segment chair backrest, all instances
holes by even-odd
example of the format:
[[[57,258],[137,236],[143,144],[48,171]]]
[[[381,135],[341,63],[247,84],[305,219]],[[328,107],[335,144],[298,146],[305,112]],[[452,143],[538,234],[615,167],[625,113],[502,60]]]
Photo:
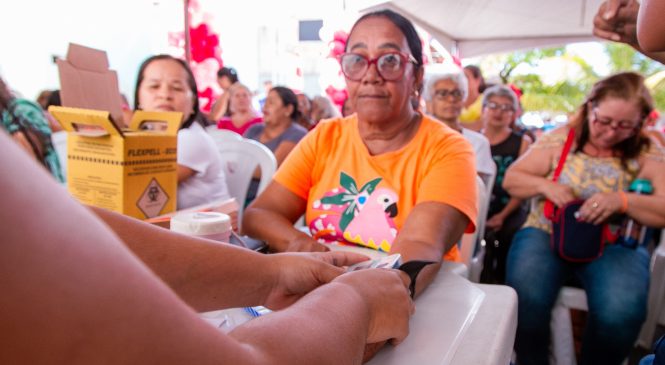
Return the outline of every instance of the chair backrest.
[[[479,207],[483,210],[481,216],[483,217],[482,221],[478,225],[478,230],[479,238],[483,240],[485,233],[485,223],[487,218],[488,210],[489,212],[490,199],[494,185],[496,177],[496,172],[491,175],[486,175],[486,179],[482,181],[485,183],[485,202]]]
[[[238,214],[238,224],[241,224],[243,210],[250,182],[254,172],[258,166],[261,172],[261,177],[257,193],[264,191],[275,172],[277,167],[277,163],[273,153],[261,143],[240,137],[236,138],[228,134],[233,132],[226,131],[226,134],[211,134],[215,141],[223,161],[226,176],[226,180],[230,195],[236,199],[240,207]]]
[[[653,345],[654,337],[656,333],[656,328],[660,325],[665,327],[665,228],[661,233],[661,241],[654,251],[651,258],[651,270],[649,287],[647,316],[640,333],[638,340],[638,344],[645,348],[649,348]]]
[[[242,135],[230,130],[222,129],[218,129],[216,125],[206,126],[205,131],[210,135],[211,135],[216,142],[221,142],[227,140],[242,140]]]
[[[482,237],[480,234],[482,230],[483,232],[487,213],[488,198],[486,185],[480,177],[476,175],[476,185],[478,197],[477,202],[477,206],[478,214],[476,218],[476,229],[474,233],[470,233],[462,235],[460,252],[464,265],[465,263],[471,272],[472,261],[476,250],[477,244]],[[470,274],[468,278],[472,278]]]

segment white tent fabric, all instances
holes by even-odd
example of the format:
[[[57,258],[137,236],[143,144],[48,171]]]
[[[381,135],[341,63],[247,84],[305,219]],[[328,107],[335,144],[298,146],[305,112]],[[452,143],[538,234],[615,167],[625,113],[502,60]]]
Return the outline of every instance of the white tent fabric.
[[[393,0],[373,6],[365,11],[387,8],[397,11],[410,19],[428,32],[454,54],[460,57],[472,57],[492,53],[578,42],[598,40],[592,36],[593,18],[603,0],[558,0],[554,1],[538,0]]]

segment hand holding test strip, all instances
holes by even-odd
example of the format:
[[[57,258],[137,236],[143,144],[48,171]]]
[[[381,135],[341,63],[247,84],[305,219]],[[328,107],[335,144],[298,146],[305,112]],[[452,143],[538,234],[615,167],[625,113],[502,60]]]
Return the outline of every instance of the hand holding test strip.
[[[389,256],[369,260],[358,263],[347,267],[346,272],[350,272],[364,269],[375,268],[379,268],[396,269],[401,266],[401,254],[394,254]]]
[[[401,254],[393,254],[385,257],[364,261],[347,267],[346,272],[350,272],[360,270],[374,268],[398,269],[401,265]],[[244,307],[245,311],[253,317],[258,317],[273,312],[270,310],[261,306],[257,306],[253,307]]]

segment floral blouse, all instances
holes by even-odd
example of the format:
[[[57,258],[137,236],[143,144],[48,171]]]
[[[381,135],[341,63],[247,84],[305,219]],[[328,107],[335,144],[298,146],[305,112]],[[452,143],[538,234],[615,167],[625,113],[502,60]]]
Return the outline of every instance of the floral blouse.
[[[10,101],[8,108],[2,111],[0,118],[0,126],[3,128],[11,135],[18,132],[23,132],[32,144],[35,142],[42,144],[37,148],[33,147],[35,154],[38,155],[40,160],[58,182],[63,183],[65,180],[61,170],[60,162],[51,140],[51,130],[43,110],[36,104],[30,101],[16,98]],[[31,136],[36,138],[29,138]]]

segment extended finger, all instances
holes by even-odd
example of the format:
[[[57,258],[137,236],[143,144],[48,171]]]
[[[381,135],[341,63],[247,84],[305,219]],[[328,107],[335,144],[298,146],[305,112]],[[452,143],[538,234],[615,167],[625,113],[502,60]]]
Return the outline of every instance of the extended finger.
[[[608,0],[602,5],[606,5],[603,14],[603,18],[607,20],[614,18],[622,5],[625,5],[629,3],[629,0]]]
[[[328,245],[317,243],[319,242],[316,242],[310,245],[302,245],[298,247],[298,251],[303,252],[328,252],[330,251],[329,247],[326,246]]]
[[[620,7],[615,15],[615,20],[620,22],[624,22],[628,24],[637,24],[637,14],[639,10],[639,5],[634,0],[626,1],[625,6]]]
[[[619,34],[612,31],[610,31],[602,30],[598,28],[594,28],[593,33],[596,36],[600,38],[613,41],[617,41],[617,42],[622,40],[622,38]]]
[[[591,221],[592,224],[597,225],[602,223],[609,217],[608,210],[604,208],[599,208],[601,209],[597,209],[595,216]]]
[[[315,253],[315,257],[323,260],[335,266],[347,266],[355,264],[361,262],[366,261],[370,259],[369,257],[361,254],[352,252],[335,251],[324,252]]]

